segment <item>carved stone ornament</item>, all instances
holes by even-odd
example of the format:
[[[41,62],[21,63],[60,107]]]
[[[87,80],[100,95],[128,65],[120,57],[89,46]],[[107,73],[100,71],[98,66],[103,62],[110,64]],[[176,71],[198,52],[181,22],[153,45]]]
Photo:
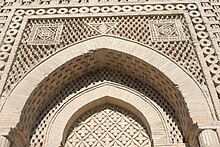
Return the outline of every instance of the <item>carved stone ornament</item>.
[[[54,44],[58,44],[60,42],[60,38],[62,31],[63,25],[61,24],[38,24],[33,26],[30,36],[28,40],[28,45],[41,45]]]
[[[151,37],[152,41],[179,41],[186,40],[186,37],[183,31],[182,24],[180,21],[180,20],[153,20],[148,23],[150,23],[150,27]]]

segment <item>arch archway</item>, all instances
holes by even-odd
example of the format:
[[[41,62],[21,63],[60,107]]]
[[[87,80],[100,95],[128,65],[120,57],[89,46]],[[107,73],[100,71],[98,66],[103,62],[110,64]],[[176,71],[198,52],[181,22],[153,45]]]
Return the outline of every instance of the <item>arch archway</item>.
[[[111,37],[98,37],[72,46],[56,54],[43,62],[36,67],[28,74],[26,76],[12,92],[9,97],[4,107],[18,113],[15,115],[15,125],[20,118],[19,125],[29,136],[31,133],[32,125],[36,118],[38,112],[43,108],[42,106],[51,98],[54,93],[54,90],[58,91],[71,80],[89,71],[103,67],[107,67],[116,70],[125,72],[135,79],[138,79],[147,83],[155,89],[168,101],[170,105],[176,112],[179,117],[185,136],[187,136],[187,130],[191,127],[193,123],[204,121],[204,116],[208,120],[212,119],[211,114],[209,110],[204,96],[199,87],[193,79],[176,64],[164,56],[154,51],[147,47],[128,41]],[[11,107],[16,100],[19,99],[19,103],[13,108]],[[4,112],[4,109],[2,115],[10,115],[10,112]],[[203,114],[198,114],[197,111],[203,111]],[[22,114],[19,113],[22,109]]]
[[[144,124],[148,133],[150,138],[153,139],[154,144],[169,144],[173,143],[169,139],[169,133],[167,124],[166,119],[162,113],[161,110],[153,101],[137,92],[126,89],[126,87],[122,87],[109,82],[105,82],[100,85],[93,87],[93,90],[89,90],[78,96],[71,99],[67,102],[68,104],[63,106],[59,112],[51,123],[53,123],[48,133],[48,137],[46,146],[58,146],[61,139],[64,144],[67,137],[67,133],[71,126],[77,118],[89,110],[101,105],[106,104],[112,104],[120,107],[131,112],[137,116]]]

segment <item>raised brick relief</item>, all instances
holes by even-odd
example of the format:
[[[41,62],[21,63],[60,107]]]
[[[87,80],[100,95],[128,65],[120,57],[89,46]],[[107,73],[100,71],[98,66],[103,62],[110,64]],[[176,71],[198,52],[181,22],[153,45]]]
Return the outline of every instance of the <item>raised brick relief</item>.
[[[0,1],[0,42],[0,89],[2,89],[2,95],[0,103],[1,110],[6,103],[7,99],[19,83],[27,75],[38,65],[50,57],[62,50],[64,50],[68,47],[91,39],[97,38],[103,35],[121,40],[127,40],[147,47],[165,56],[180,66],[198,85],[201,89],[210,108],[210,112],[214,120],[219,120],[220,92],[220,66],[219,57],[220,53],[218,49],[220,45],[219,21],[220,15],[220,0],[176,1],[170,1],[167,3],[163,0],[148,1],[148,0],[122,1],[102,0],[98,1],[90,0],[79,0],[75,1],[67,0],[31,0],[24,0],[18,1],[10,0]],[[42,101],[42,111],[33,113],[36,106],[33,99],[33,107],[24,111],[18,110],[27,113],[23,119],[24,127],[21,129],[31,130],[30,140],[31,146],[41,146],[46,144],[46,132],[54,110],[59,100],[69,91],[67,90],[60,94],[56,101],[50,103],[50,110],[41,98],[36,102]],[[174,124],[171,118],[167,119],[170,142],[174,144],[183,142],[190,143],[184,127],[182,136],[182,129],[178,128],[179,124]],[[120,56],[109,57],[113,55],[111,54],[105,57],[107,63],[118,66],[116,63],[120,63],[120,66],[125,67],[131,72],[142,76],[141,70],[144,66],[139,67],[134,69],[130,66],[126,55],[126,60]],[[101,136],[102,141],[90,143],[84,139],[84,146],[114,146],[141,146],[140,144],[124,144],[117,139],[114,144],[109,145],[107,139],[112,139],[111,134],[105,132],[105,136]],[[175,111],[167,104],[155,98],[161,107],[164,107],[164,113],[173,114]],[[172,93],[172,88],[167,88],[167,84],[162,80],[162,86],[156,88],[156,90],[171,91],[171,96],[175,101],[178,97]],[[83,71],[85,66],[88,70],[87,61],[83,59],[83,61],[76,65],[81,67],[73,67],[73,71]],[[188,109],[178,109],[178,113],[172,116],[181,118],[179,122],[186,119],[181,116],[187,115]],[[74,136],[69,136],[66,146],[78,146],[76,141],[72,141]],[[190,115],[194,121],[198,114],[191,116],[194,109],[189,109]],[[45,93],[39,92],[39,97],[45,99]],[[152,72],[152,79],[158,78],[154,72]],[[37,116],[36,124],[30,121]],[[80,79],[76,85],[83,84],[83,80]],[[180,103],[178,101],[173,105],[178,108]],[[143,86],[139,86],[137,90],[142,89],[147,89]],[[96,61],[103,61],[98,58],[94,58],[94,63]],[[62,80],[58,81],[58,84],[63,82],[66,77]],[[79,131],[74,134],[79,138]],[[124,76],[121,81],[127,81]],[[93,134],[91,140],[96,139]],[[186,107],[192,104],[187,102]],[[148,146],[150,144],[143,144],[142,146]],[[93,60],[88,60],[90,65]],[[91,80],[90,74],[87,81]],[[140,54],[145,53],[141,49]],[[178,88],[182,85],[174,85]],[[204,99],[200,98],[198,102]],[[189,125],[184,122],[183,125]]]
[[[147,147],[151,147],[151,142],[146,130],[146,129],[139,120],[138,118],[129,112],[122,109],[116,106],[105,104],[107,105],[100,106],[86,113],[82,116],[73,124],[71,132],[67,140],[65,147],[80,147],[84,146],[97,147],[117,147],[115,146],[126,147],[136,146],[143,147],[141,146]]]
[[[113,22],[103,22],[99,23],[88,23],[89,26],[98,32],[102,34],[106,34],[107,33],[115,27],[117,23]]]
[[[160,20],[151,20],[153,21],[149,21],[150,25],[150,29],[151,37],[152,41],[179,41],[186,40],[186,37],[181,24],[180,20],[164,20],[166,21]]]
[[[41,25],[41,24],[39,25],[34,25],[32,30],[31,33],[31,34],[28,40],[28,44],[31,45],[50,44],[55,44],[59,43],[59,41],[62,31],[63,25],[61,24],[47,24]]]

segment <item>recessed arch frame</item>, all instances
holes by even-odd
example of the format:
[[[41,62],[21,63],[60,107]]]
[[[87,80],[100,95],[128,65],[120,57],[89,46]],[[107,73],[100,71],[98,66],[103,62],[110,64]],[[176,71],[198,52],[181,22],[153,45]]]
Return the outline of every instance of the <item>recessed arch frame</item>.
[[[105,104],[112,104],[120,107],[131,112],[141,120],[144,124],[151,139],[153,138],[153,143],[158,144],[172,144],[169,140],[166,123],[163,115],[157,107],[151,100],[137,92],[129,90],[121,85],[109,82],[105,82],[91,89],[84,92],[77,97],[75,97],[62,107],[54,118],[51,123],[50,128],[47,135],[47,141],[46,146],[51,147],[60,145],[60,141],[62,140],[62,144],[65,144],[66,138],[68,137],[67,134],[71,126],[77,118],[86,112],[98,106]]]
[[[156,69],[161,73],[168,79],[173,83],[179,87],[173,87],[180,91],[187,106],[186,107],[189,111],[189,115],[191,118],[193,123],[198,123],[213,120],[212,113],[209,108],[206,98],[202,91],[195,81],[184,71],[176,64],[172,61],[166,57],[159,53],[153,50],[148,47],[129,41],[113,37],[105,36],[95,38],[76,44],[65,49],[57,53],[37,66],[21,80],[19,84],[16,86],[8,97],[3,109],[1,115],[3,119],[8,116],[13,116],[14,121],[10,124],[13,128],[19,121],[19,120],[22,115],[22,110],[26,105],[27,100],[32,98],[32,92],[38,89],[38,85],[44,80],[59,67],[60,67],[69,61],[73,59],[91,52],[91,50],[108,49],[130,55],[141,61],[145,62]],[[203,113],[197,113],[203,110]],[[176,110],[179,108],[175,108]]]

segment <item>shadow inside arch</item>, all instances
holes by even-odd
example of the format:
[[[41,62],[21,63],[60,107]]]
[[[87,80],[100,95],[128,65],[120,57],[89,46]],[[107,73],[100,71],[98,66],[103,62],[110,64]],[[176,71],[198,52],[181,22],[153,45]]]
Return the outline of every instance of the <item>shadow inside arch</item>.
[[[73,95],[77,95],[87,89],[103,82],[112,82],[123,86],[129,89],[132,89],[142,94],[150,99],[161,108],[164,113],[166,113],[167,117],[168,124],[173,125],[174,129],[174,130],[169,129],[168,131],[178,132],[177,134],[181,135],[179,140],[174,140],[172,141],[178,142],[182,142],[184,138],[182,138],[183,132],[180,121],[178,115],[166,99],[162,96],[152,87],[143,82],[138,79],[133,77],[126,73],[121,72],[117,70],[109,69],[109,67],[102,67],[102,68],[91,71],[89,71],[80,77],[76,78],[62,89],[61,88],[60,93],[59,93],[46,103],[45,104],[41,109],[38,114],[35,123],[32,127],[31,139],[34,135],[38,134],[39,137],[39,133],[35,131],[39,130],[39,126],[44,126],[44,122],[46,117],[47,119],[51,114],[55,107],[59,107],[64,102],[66,98]],[[46,124],[49,125],[51,124]]]

